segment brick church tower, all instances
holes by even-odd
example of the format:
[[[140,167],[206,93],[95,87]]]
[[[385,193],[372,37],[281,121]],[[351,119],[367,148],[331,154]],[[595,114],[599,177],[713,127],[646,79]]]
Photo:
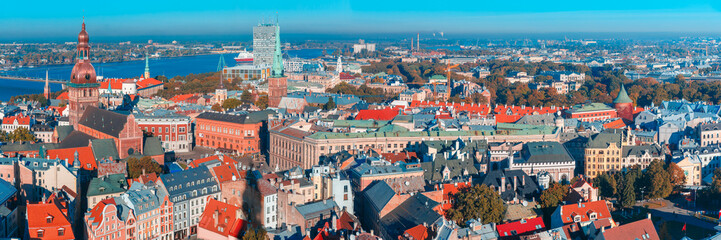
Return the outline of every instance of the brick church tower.
[[[98,89],[99,85],[96,79],[96,73],[89,59],[89,50],[90,50],[88,34],[85,29],[85,24],[83,20],[82,29],[78,36],[77,54],[76,63],[72,70],[70,83],[68,84],[69,98],[69,122],[76,130],[78,122],[86,108],[90,106],[98,107],[99,97]]]
[[[282,56],[280,44],[279,26],[276,26],[276,36],[275,51],[273,59],[272,70],[272,76],[268,78],[268,91],[269,107],[278,107],[279,104],[282,98],[287,96],[287,77],[284,76],[283,69]]]
[[[628,124],[632,123],[634,121],[633,116],[633,102],[628,95],[623,84],[621,84],[621,89],[616,97],[613,102],[615,108],[617,112],[618,117],[622,118],[625,123]]]

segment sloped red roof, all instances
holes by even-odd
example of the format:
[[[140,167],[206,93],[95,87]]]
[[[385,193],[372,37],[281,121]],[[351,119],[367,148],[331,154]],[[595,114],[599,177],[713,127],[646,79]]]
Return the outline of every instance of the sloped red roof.
[[[392,163],[395,163],[400,161],[403,162],[407,162],[407,160],[416,159],[418,159],[416,152],[411,152],[403,151],[405,152],[391,153],[381,153],[382,157]]]
[[[71,166],[73,165],[75,157],[75,152],[79,153],[78,154],[78,159],[82,165],[81,167],[86,170],[93,170],[97,169],[97,162],[91,147],[87,145],[87,147],[70,148],[62,149],[53,149],[47,150],[47,155],[50,159],[54,159],[67,160],[67,164]]]
[[[218,155],[214,155],[199,159],[194,160],[187,165],[191,168],[194,168],[199,166],[203,163],[208,162],[213,160],[217,160],[224,164],[235,164],[235,160],[234,160],[228,155],[223,154],[222,160]]]
[[[175,102],[175,103],[182,102],[183,102],[189,99],[194,96],[196,95],[194,94],[181,94],[183,95],[178,95],[174,96],[168,100]]]
[[[52,203],[39,203],[35,204],[28,204],[26,209],[28,220],[27,218],[28,233],[31,239],[75,239],[71,225],[68,219],[56,205]],[[64,232],[63,236],[58,236],[58,229],[64,228]],[[43,238],[38,237],[38,231],[43,230]]]
[[[404,235],[408,234],[411,237],[415,240],[425,240],[429,238],[428,230],[429,229],[421,224],[418,225],[412,228],[408,229],[404,232]]]
[[[59,96],[55,98],[58,100],[68,100],[69,98],[68,92],[66,92],[68,91],[64,92],[59,95],[57,95]]]
[[[656,240],[660,239],[651,219],[642,219],[634,222],[608,229],[601,233],[605,239],[637,239]]]
[[[215,200],[215,199],[210,198],[201,217],[198,227],[205,229],[224,236],[232,236],[240,239],[240,233],[245,229],[247,222],[243,220],[237,215],[239,208],[235,206]]]
[[[354,76],[350,74],[345,72],[341,72],[340,75],[340,79],[343,80],[351,80],[356,78]]]
[[[380,109],[374,110],[368,109],[359,111],[355,118],[357,120],[375,120],[386,121],[391,120],[396,117],[399,113],[399,111],[395,109],[389,108],[385,108],[387,109]]]
[[[455,103],[447,102],[421,101],[413,101],[409,104],[411,108],[426,107],[437,107],[452,108],[458,111],[466,111],[472,114],[476,114],[485,115],[489,114],[489,109],[488,105],[475,104]]]
[[[501,113],[506,114],[509,110],[513,114],[525,115],[540,114],[555,113],[562,110],[567,109],[567,107],[546,107],[524,106],[516,106],[498,105],[494,108],[493,112],[499,114]]]
[[[132,79],[107,79],[106,81],[100,82],[100,86],[99,89],[108,89],[109,84],[111,88],[112,89],[117,90],[121,90],[122,88],[122,83],[126,81],[127,80],[131,80],[132,82]]]
[[[626,127],[625,122],[624,124],[623,119],[619,118],[618,118],[614,120],[603,124],[603,127],[607,129],[618,129]]]
[[[597,214],[596,218],[600,219],[612,217],[606,203],[603,199],[598,201],[581,203],[577,203],[560,206],[562,215],[561,214],[562,222],[565,224],[563,225],[574,222],[573,217],[577,215],[581,217],[581,222],[590,220],[589,213],[593,212]]]
[[[233,164],[222,164],[222,165],[214,167],[212,169],[215,175],[218,182],[222,183],[230,181],[235,181],[241,179],[241,175]]]
[[[496,114],[495,117],[496,123],[514,123],[518,121],[523,116],[521,115],[514,115],[500,114]]]
[[[26,116],[22,114],[19,114],[15,116],[10,116],[3,118],[3,120],[2,124],[5,125],[13,125],[17,119],[18,125],[30,125],[31,118],[30,116]]]
[[[92,225],[93,223],[97,223],[99,224],[104,220],[102,216],[103,211],[105,206],[108,205],[116,205],[114,198],[110,198],[103,200],[94,206],[90,211],[90,217],[88,220],[88,224]]]
[[[497,231],[500,237],[503,237],[517,235],[521,235],[526,233],[530,233],[536,231],[540,231],[546,228],[545,227],[542,217],[536,217],[529,219],[524,219],[517,221],[497,225]],[[511,232],[515,230],[515,235]]]
[[[339,228],[335,230],[341,230],[341,229],[353,231],[360,229],[360,225],[356,218],[352,217],[351,216],[347,211],[343,210],[340,217],[337,220],[337,228]]]
[[[457,193],[462,189],[473,185],[472,184],[471,182],[461,182],[459,183],[447,183],[442,185],[443,204],[442,209],[445,211],[451,208],[452,206],[451,202],[452,200],[452,195],[456,194]]]
[[[145,88],[163,84],[162,82],[154,78],[145,78],[147,79],[142,79],[137,81],[136,83],[137,87],[138,90]]]
[[[156,182],[157,184],[157,174],[154,172],[150,172],[152,173],[147,173],[143,175],[141,175],[137,178],[133,179],[128,179],[128,185],[131,186],[133,182],[139,182],[144,184],[150,182]]]

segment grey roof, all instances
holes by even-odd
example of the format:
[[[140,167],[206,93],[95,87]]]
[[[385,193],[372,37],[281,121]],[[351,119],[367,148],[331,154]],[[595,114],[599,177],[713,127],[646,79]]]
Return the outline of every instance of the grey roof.
[[[495,170],[487,173],[482,183],[489,186],[493,186],[495,189],[499,189],[503,178],[507,178],[505,180],[506,185],[513,184],[513,178],[522,179],[520,178],[525,178],[526,184],[524,185],[521,180],[517,180],[518,188],[515,192],[512,186],[505,191],[501,193],[501,198],[506,201],[513,200],[514,197],[518,197],[518,199],[529,199],[535,195],[539,190],[538,185],[522,170]]]
[[[109,159],[111,158],[115,160],[119,160],[119,155],[117,151],[116,145],[113,139],[95,139],[91,141],[91,147],[94,154],[96,160],[105,159]]]
[[[328,211],[334,211],[338,207],[334,200],[328,199],[329,200],[318,201],[301,205],[296,205],[296,210],[306,219],[312,219],[317,217],[323,214]]]
[[[144,141],[143,151],[143,155],[148,156],[153,156],[166,154],[162,147],[162,145],[159,139],[154,137],[146,137]]]
[[[200,114],[196,118],[212,120],[217,121],[234,123],[239,124],[253,124],[258,123],[262,121],[267,120],[269,114],[275,113],[271,111],[270,112],[266,111],[261,111],[259,112],[252,112],[245,114],[230,114],[211,112],[205,112]]]
[[[59,148],[68,148],[85,147],[90,145],[90,141],[96,138],[82,132],[76,131],[74,131],[71,133],[59,143]]]
[[[572,162],[573,160],[570,155],[568,151],[564,146],[557,142],[545,141],[547,142],[530,142],[524,145],[521,152],[522,160],[526,163],[543,163],[566,162]]]
[[[47,143],[37,143],[33,144],[29,143],[21,143],[17,142],[19,143],[9,143],[5,145],[0,146],[0,150],[2,150],[2,152],[6,152],[27,151],[39,151],[41,147],[45,146],[46,151],[48,149],[54,149],[58,148],[57,144]]]
[[[538,125],[555,125],[555,118],[556,118],[555,114],[554,114],[549,113],[549,114],[527,115],[523,116],[515,123],[519,124]]]
[[[58,140],[61,141],[65,139],[70,133],[74,131],[74,129],[72,125],[67,125],[69,126],[57,126],[56,129],[55,129],[58,135]]]
[[[406,230],[424,223],[430,225],[434,223],[440,219],[442,216],[433,210],[439,203],[432,200],[421,194],[415,194],[406,200],[380,219],[382,226],[392,238],[396,238]]]
[[[210,171],[206,166],[200,166],[195,168],[191,168],[183,171],[172,173],[164,174],[160,176],[162,182],[169,194],[171,201],[176,202],[184,201],[190,199],[200,196],[213,194],[219,191],[219,188],[216,181]],[[204,188],[207,194],[201,193]],[[191,195],[195,190],[196,196]],[[214,186],[216,190],[212,190]]]
[[[94,178],[90,181],[87,192],[86,196],[94,196],[112,194],[117,193],[124,192],[127,185],[126,179],[124,174],[113,174],[106,177],[100,177]]]
[[[623,146],[622,151],[622,157],[635,156],[640,156],[647,152],[653,156],[658,157],[663,155],[663,151],[661,147],[657,144],[653,144],[651,145],[629,146]]]
[[[133,209],[135,215],[140,215],[149,212],[158,208],[162,203],[163,199],[159,198],[160,197],[155,194],[156,190],[148,188],[130,190],[123,195],[115,198],[115,203],[123,203],[127,205]],[[162,191],[162,189],[159,190]]]
[[[92,106],[89,106],[84,112],[78,123],[111,136],[118,137],[120,133],[125,126],[128,116],[121,114],[109,111]]]
[[[591,136],[586,146],[588,148],[607,148],[609,144],[616,144],[616,146],[620,147],[622,134],[618,133],[598,133],[598,134]]]
[[[13,185],[6,181],[2,179],[0,179],[0,204],[4,203],[12,197],[14,196],[17,191],[17,190]]]
[[[385,206],[395,195],[394,191],[386,182],[382,181],[376,181],[364,189],[363,193],[365,196],[367,201],[374,207],[376,212],[380,212]]]

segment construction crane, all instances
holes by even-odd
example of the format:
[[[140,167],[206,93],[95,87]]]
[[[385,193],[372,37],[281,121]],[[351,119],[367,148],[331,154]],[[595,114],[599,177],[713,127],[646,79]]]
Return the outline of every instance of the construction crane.
[[[459,66],[459,64],[450,65],[448,58],[446,61],[446,67],[445,71],[446,73],[448,90],[450,91],[451,87],[450,70]],[[439,82],[432,82],[434,95],[437,99],[437,83]]]

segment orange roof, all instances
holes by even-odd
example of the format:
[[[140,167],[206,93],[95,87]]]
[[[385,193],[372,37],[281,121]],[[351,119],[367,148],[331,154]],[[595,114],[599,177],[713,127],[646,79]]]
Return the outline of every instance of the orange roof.
[[[217,166],[212,168],[214,174],[215,174],[216,178],[219,183],[222,183],[230,181],[235,181],[242,178],[241,177],[241,176],[234,164],[223,164],[219,166]]]
[[[68,219],[54,203],[38,203],[36,204],[28,204],[26,209],[27,213],[27,218],[28,233],[31,239],[75,239],[72,229],[72,227]],[[60,237],[59,232],[60,227],[64,230],[64,234]],[[38,237],[38,232],[42,231],[43,237]]]
[[[655,240],[660,239],[658,235],[654,225],[651,219],[646,218],[641,220],[630,223],[613,228],[607,229],[600,233],[606,239],[640,239]]]
[[[158,85],[162,85],[163,83],[160,81],[156,79],[152,78],[145,78],[147,79],[142,79],[137,81],[136,84],[137,85],[137,89],[141,89]]]
[[[623,119],[619,118],[618,118],[614,120],[603,124],[603,127],[607,129],[618,129],[626,127],[625,122],[624,124]]]
[[[417,101],[412,101],[409,106],[413,108],[422,107],[439,107],[452,108],[458,111],[466,111],[472,114],[476,114],[487,115],[490,109],[488,105],[475,104],[455,103],[447,102]]]
[[[523,219],[518,221],[501,224],[497,225],[497,231],[500,237],[507,237],[515,235],[523,235],[521,234],[537,231],[541,231],[545,230],[545,226],[542,217],[537,217],[529,219]],[[513,230],[517,233],[512,233]]]
[[[22,114],[18,114],[20,115],[12,116],[11,116],[3,118],[2,124],[5,125],[13,125],[16,119],[18,121],[18,125],[30,125],[31,117],[29,116],[25,116]]]
[[[46,154],[50,159],[54,159],[67,160],[68,165],[72,166],[74,162],[76,151],[78,154],[78,159],[80,162],[83,169],[88,170],[93,170],[97,169],[97,163],[93,152],[91,146],[85,147],[72,148],[60,149],[53,149],[47,150]]]
[[[112,89],[117,90],[121,90],[122,88],[122,83],[126,81],[127,80],[133,80],[131,79],[107,79],[106,81],[100,82],[100,86],[99,89],[108,89],[109,84],[111,88]]]
[[[64,92],[57,96],[59,97],[55,98],[58,100],[68,100],[69,98],[68,92],[66,92],[68,91]]]
[[[442,208],[444,211],[450,209],[452,206],[451,201],[452,203],[452,196],[457,193],[462,189],[468,187],[472,185],[473,184],[469,181],[470,182],[451,183],[447,183],[442,185],[443,199],[444,204],[443,204]]]
[[[131,186],[133,182],[139,182],[144,184],[150,182],[157,182],[157,174],[154,172],[150,172],[152,173],[147,173],[143,175],[141,175],[137,178],[133,179],[128,179],[128,185]]]
[[[222,157],[223,155],[222,161],[218,155],[214,155],[199,159],[194,160],[187,165],[191,168],[194,168],[199,166],[203,163],[208,162],[213,160],[217,160],[224,164],[235,164],[235,161],[228,155],[223,154]]]
[[[409,162],[405,160],[418,159],[416,152],[411,152],[403,151],[405,152],[393,153],[381,153],[382,157],[392,163],[395,163],[399,161],[404,162]]]
[[[355,218],[350,215],[347,211],[343,210],[340,217],[337,220],[337,228],[339,228],[335,230],[341,230],[341,229],[353,231],[360,229],[360,225]]]
[[[205,229],[224,236],[232,236],[240,239],[240,232],[244,230],[247,224],[247,222],[243,220],[237,215],[239,208],[235,206],[215,200],[215,199],[210,198],[201,217],[198,227]]]
[[[116,203],[115,204],[114,198],[110,198],[103,200],[94,206],[90,212],[90,216],[88,219],[88,224],[91,225],[94,223],[100,224],[104,219],[102,216],[102,214],[106,205],[115,205]]]
[[[404,232],[404,235],[407,234],[415,240],[425,240],[429,238],[428,231],[427,227],[426,227],[421,224],[418,225],[412,228],[408,229]]]
[[[529,106],[531,107],[523,106],[517,106],[497,105],[494,109],[494,113],[502,113],[507,114],[509,110],[513,114],[525,115],[540,114],[555,113],[562,110],[568,107],[541,107]]]
[[[518,121],[523,116],[521,115],[514,115],[500,114],[496,114],[495,117],[496,123],[514,123]]]
[[[574,222],[574,216],[580,216],[582,222],[590,220],[589,216],[591,212],[597,214],[596,218],[600,219],[612,217],[606,203],[603,199],[598,201],[581,203],[577,203],[560,206],[561,210],[561,220],[564,225],[570,223]]]
[[[196,95],[194,94],[183,94],[181,95],[177,95],[169,99],[169,100],[174,102],[176,103],[185,101],[194,96]]]
[[[391,120],[399,114],[399,111],[395,109],[389,108],[385,108],[387,109],[382,109],[372,110],[368,109],[359,111],[355,118],[357,120],[375,120],[386,121]]]

